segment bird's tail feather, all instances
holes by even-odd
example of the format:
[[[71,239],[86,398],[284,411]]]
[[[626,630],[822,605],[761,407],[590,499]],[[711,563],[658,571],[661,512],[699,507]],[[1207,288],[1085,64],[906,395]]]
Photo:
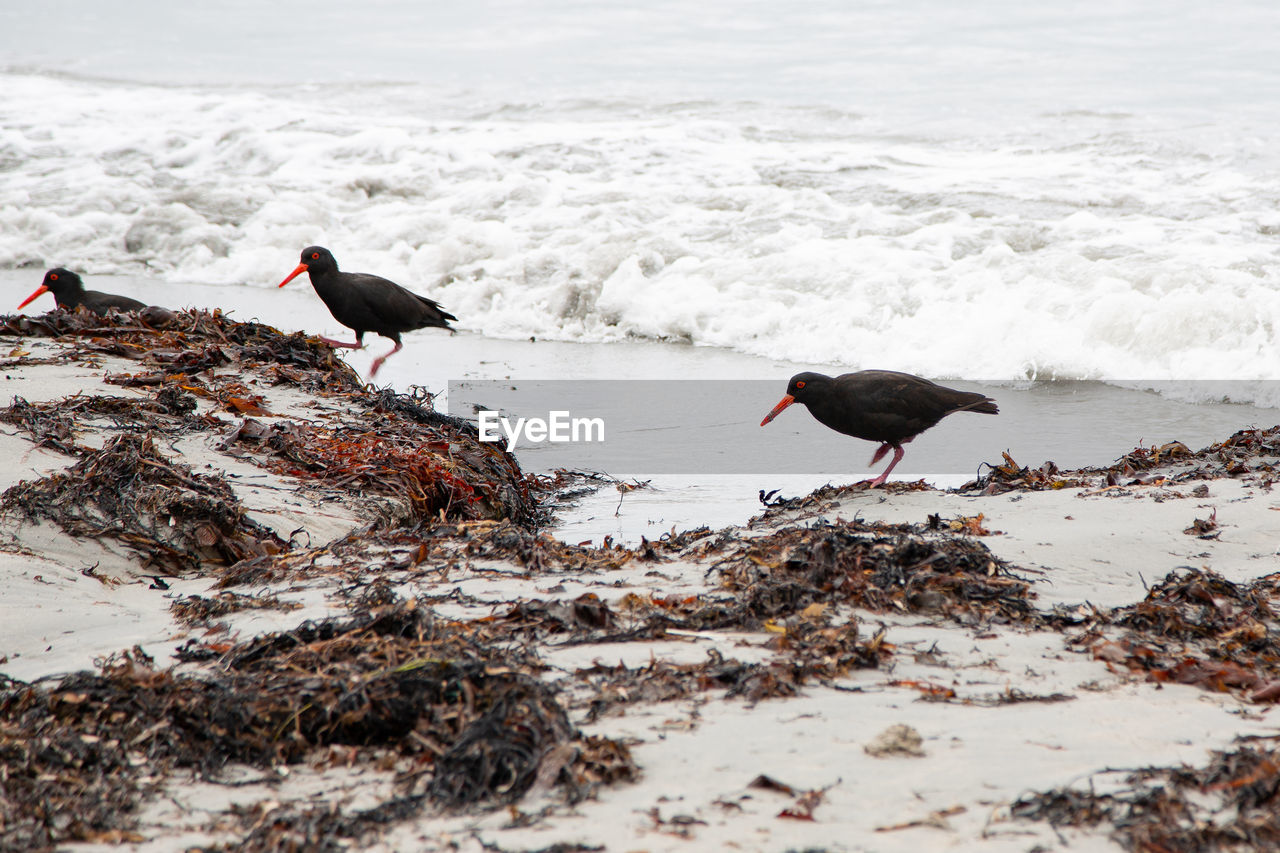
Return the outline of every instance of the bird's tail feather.
[[[980,398],[959,406],[951,410],[948,414],[964,411],[970,411],[987,414],[998,414],[999,410],[995,401],[987,397],[980,397]]]

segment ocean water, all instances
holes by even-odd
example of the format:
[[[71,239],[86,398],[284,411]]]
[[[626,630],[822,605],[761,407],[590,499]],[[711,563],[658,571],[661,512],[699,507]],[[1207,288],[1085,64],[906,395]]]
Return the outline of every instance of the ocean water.
[[[536,378],[697,378],[783,378],[793,369],[891,368],[1029,394],[1047,379],[1101,381],[1126,394],[1102,397],[1063,420],[1062,436],[1106,433],[1119,446],[1205,433],[1227,423],[1268,425],[1280,388],[1280,64],[1273,55],[1280,8],[1261,0],[1056,4],[820,0],[786,7],[760,2],[413,2],[405,0],[195,4],[13,0],[0,30],[0,268],[15,305],[53,264],[77,268],[100,286],[129,281],[167,305],[218,303],[248,317],[290,298],[273,289],[308,244],[328,245],[345,269],[380,273],[443,302],[474,341],[550,373]],[[502,365],[475,365],[421,331],[379,377],[398,386],[500,376]],[[496,344],[534,339],[587,347],[571,357],[543,358]],[[702,484],[671,487],[661,501],[709,506]],[[324,324],[323,315],[298,311],[275,320],[281,325]],[[964,467],[993,455],[961,444]],[[1166,431],[1165,403],[1205,405],[1179,411]],[[1146,391],[1163,399],[1144,424]],[[1205,380],[1240,380],[1229,395]],[[1122,417],[1098,406],[1128,400]]]
[[[1151,380],[1277,378],[1280,313],[1280,69],[1271,42],[1280,8],[1266,2],[1113,4],[1096,0],[1051,8],[1008,2],[816,2],[785,10],[766,3],[438,3],[234,3],[195,7],[145,0],[85,4],[17,0],[0,35],[0,268],[78,267],[91,274],[142,274],[177,283],[275,285],[308,243],[328,245],[346,268],[382,273],[442,300],[466,328],[489,336],[606,342],[637,338],[708,345],[807,364],[898,368],[941,378]]]

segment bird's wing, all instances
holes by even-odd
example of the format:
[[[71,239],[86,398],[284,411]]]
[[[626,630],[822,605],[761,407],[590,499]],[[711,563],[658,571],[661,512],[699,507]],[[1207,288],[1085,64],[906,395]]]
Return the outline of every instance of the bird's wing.
[[[447,325],[446,321],[456,319],[442,310],[434,301],[416,294],[400,285],[379,276],[368,274],[356,274],[354,291],[364,308],[388,327],[406,330],[427,325]]]

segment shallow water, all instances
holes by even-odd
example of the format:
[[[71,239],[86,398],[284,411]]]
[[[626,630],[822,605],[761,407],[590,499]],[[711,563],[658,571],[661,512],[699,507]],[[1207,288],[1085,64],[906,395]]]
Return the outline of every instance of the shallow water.
[[[618,384],[635,380],[723,380],[724,389],[758,388],[758,400],[706,400],[705,405],[653,416],[666,419],[664,474],[633,455],[606,456],[604,466],[586,445],[544,443],[517,447],[516,456],[527,471],[545,473],[559,468],[596,470],[627,482],[648,481],[650,487],[622,494],[608,486],[563,512],[558,534],[569,541],[613,539],[632,543],[690,526],[740,524],[760,511],[759,492],[777,489],[787,496],[803,494],[828,482],[847,483],[871,477],[885,466],[865,467],[875,446],[826,430],[797,405],[762,430],[757,423],[785,391],[787,377],[811,366],[756,357],[718,348],[639,341],[599,344],[497,339],[471,333],[452,335],[435,330],[407,333],[404,349],[386,363],[376,382],[404,392],[417,385],[439,395],[437,407],[473,419],[470,400],[449,401],[447,390],[456,381],[574,379]],[[999,417],[954,415],[912,442],[893,479],[924,479],[943,487],[957,486],[978,474],[982,463],[999,463],[1004,450],[1025,466],[1052,460],[1064,468],[1107,464],[1139,444],[1154,445],[1178,439],[1196,450],[1249,426],[1269,427],[1280,421],[1280,410],[1236,403],[1182,402],[1166,394],[1090,381],[1003,383],[955,383],[994,396],[1002,409]],[[169,283],[142,277],[96,276],[88,286],[172,307],[222,307],[238,320],[255,319],[281,328],[350,338],[350,332],[337,325],[305,282],[282,289]],[[0,292],[15,305],[39,285],[39,272],[0,271]],[[342,354],[364,376],[373,357],[389,349],[389,342],[371,335],[366,351]],[[607,418],[610,431],[643,431],[653,425],[625,413]],[[52,307],[51,295],[25,309],[33,314]],[[730,468],[713,460],[726,454],[734,457]],[[806,456],[786,457],[794,448],[805,448]],[[825,461],[812,468],[813,453]]]

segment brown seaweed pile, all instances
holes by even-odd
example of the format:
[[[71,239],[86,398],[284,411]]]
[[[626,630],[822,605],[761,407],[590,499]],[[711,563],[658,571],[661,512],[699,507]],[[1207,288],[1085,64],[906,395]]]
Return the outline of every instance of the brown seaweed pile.
[[[480,442],[473,426],[430,409],[431,396],[367,391],[323,342],[299,334],[285,335],[267,326],[232,322],[217,312],[166,312],[164,328],[151,329],[134,314],[94,317],[81,312],[53,312],[42,317],[5,317],[0,333],[59,336],[60,360],[90,360],[105,353],[164,366],[157,372],[108,376],[116,385],[156,389],[151,398],[87,395],[34,404],[18,399],[0,413],[0,419],[18,426],[37,443],[82,458],[71,471],[12,489],[0,506],[21,510],[27,517],[55,519],[70,535],[115,535],[167,572],[192,568],[215,551],[219,565],[278,552],[285,546],[274,534],[231,530],[247,523],[227,485],[210,476],[195,477],[182,465],[169,463],[157,450],[152,436],[223,430],[222,451],[280,473],[356,496],[381,495],[404,503],[414,519],[510,519],[525,525],[540,523],[537,496],[511,456],[495,444]],[[276,417],[248,385],[261,381],[296,384],[331,404],[323,424]],[[90,428],[120,437],[102,452],[82,445],[76,436]],[[173,493],[175,489],[200,492],[205,502]],[[199,398],[215,405],[199,414]],[[143,495],[127,494],[137,484]]]
[[[1150,681],[1188,684],[1214,691],[1237,691],[1256,702],[1280,702],[1280,619],[1277,598],[1280,593],[1280,574],[1269,575],[1247,584],[1235,584],[1209,570],[1172,571],[1163,581],[1151,588],[1143,602],[1095,615],[1086,631],[1068,639],[1070,645],[1087,651],[1110,666],[1142,674]],[[1123,629],[1120,636],[1115,638],[1109,628]]]
[[[355,372],[337,357],[331,347],[317,338],[298,333],[287,335],[260,323],[230,321],[220,311],[186,310],[177,312],[125,313],[103,317],[87,312],[54,311],[40,316],[11,315],[0,318],[0,335],[56,338],[67,348],[55,358],[59,361],[90,360],[99,355],[114,355],[157,367],[152,372],[117,377],[118,384],[134,387],[171,385],[213,368],[260,365],[273,381],[297,385],[313,392],[354,391],[363,386]],[[0,364],[9,368],[42,362],[23,355]]]
[[[398,757],[399,801],[448,809],[491,808],[517,800],[540,780],[572,802],[590,795],[597,785],[633,777],[636,769],[624,744],[583,736],[572,727],[555,690],[537,678],[540,665],[530,651],[483,646],[463,628],[439,623],[428,611],[399,604],[360,613],[351,619],[304,623],[293,631],[269,635],[230,648],[213,671],[196,676],[158,669],[139,650],[107,661],[99,673],[82,672],[45,684],[8,683],[0,691],[0,762],[6,780],[0,800],[0,848],[45,847],[66,841],[123,838],[132,831],[138,799],[155,791],[161,777],[183,766],[211,776],[230,761],[266,768],[305,760],[321,747],[336,745],[393,751]]]
[[[856,669],[877,669],[892,655],[892,648],[884,642],[884,631],[867,641],[860,640],[858,625],[854,621],[830,627],[799,618],[776,635],[769,645],[779,653],[766,663],[748,663],[726,658],[716,650],[708,650],[708,660],[694,664],[675,664],[654,659],[640,669],[600,663],[575,671],[575,677],[590,688],[587,698],[578,704],[585,706],[589,722],[614,713],[634,703],[652,703],[686,699],[708,690],[725,690],[725,697],[743,697],[749,702],[800,695],[805,684],[832,684]]]
[[[929,533],[912,526],[839,521],[782,529],[769,535],[741,540],[716,565],[724,589],[733,593],[735,606],[751,610],[758,623],[821,602],[842,602],[877,613],[893,612],[939,614],[967,624],[998,623],[1038,624],[1042,618],[1033,606],[1029,580],[1018,576],[983,544],[968,537]]]
[[[709,535],[705,528],[665,536],[657,542],[643,541],[638,548],[628,548],[606,539],[605,543],[595,547],[565,543],[549,533],[507,521],[482,521],[453,524],[426,524],[405,533],[404,542],[417,544],[414,560],[448,568],[482,560],[511,560],[532,575],[548,572],[594,573],[618,570],[634,560],[657,562],[679,553],[687,555],[687,547]]]
[[[438,425],[427,425],[391,410],[374,408],[374,416],[335,425],[281,422],[268,426],[253,419],[245,419],[224,444],[223,448],[262,452],[265,467],[281,474],[364,495],[375,494],[407,501],[414,520],[439,518],[462,519],[511,519],[530,524],[537,516],[535,502],[512,457],[496,444],[480,442],[474,433],[456,427],[447,431]]]
[[[109,441],[100,451],[88,451],[67,471],[15,485],[0,496],[0,514],[19,513],[32,520],[54,520],[70,537],[110,537],[141,554],[144,566],[172,573],[193,570],[209,562],[226,566],[251,557],[277,552],[288,546],[275,533],[248,517],[223,476],[194,473],[188,465],[169,460],[159,452],[149,434],[125,433]]]
[[[103,432],[145,431],[171,436],[213,428],[220,425],[215,418],[191,416],[197,407],[195,397],[174,385],[159,390],[152,400],[129,397],[77,395],[60,401],[31,403],[21,398],[15,398],[9,406],[0,410],[0,421],[14,425],[26,432],[37,446],[48,447],[69,455],[80,456],[91,449],[77,443],[76,434],[90,425]]]
[[[1110,837],[1125,849],[1145,853],[1210,853],[1214,851],[1259,851],[1280,849],[1280,751],[1246,746],[1227,752],[1215,752],[1206,767],[1148,768],[1126,772],[1121,788],[1102,795],[1093,789],[1065,788],[1023,797],[1012,805],[1013,816],[1026,820],[1046,821],[1056,828],[1111,826]]]
[[[1037,468],[1019,466],[1006,451],[1000,464],[989,464],[985,474],[961,487],[961,491],[981,490],[983,494],[999,494],[1009,491],[1036,491],[1087,486],[1139,485],[1155,483],[1175,483],[1222,478],[1256,478],[1264,487],[1280,478],[1280,424],[1269,429],[1243,429],[1225,440],[1193,452],[1179,440],[1152,447],[1137,447],[1106,468],[1089,468],[1065,471],[1050,461]]]
[[[190,595],[175,601],[170,606],[170,611],[178,621],[189,626],[206,625],[223,616],[246,610],[277,610],[286,611],[301,608],[301,603],[282,601],[278,594],[272,593],[253,595],[245,595],[228,591],[223,591],[212,597]]]

